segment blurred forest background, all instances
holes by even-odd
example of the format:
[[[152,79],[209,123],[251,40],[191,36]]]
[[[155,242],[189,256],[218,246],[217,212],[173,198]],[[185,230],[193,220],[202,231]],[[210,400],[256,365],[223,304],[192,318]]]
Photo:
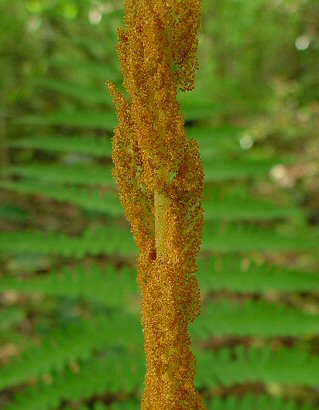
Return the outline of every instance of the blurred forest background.
[[[113,104],[104,84],[109,78],[121,86],[122,78],[115,50],[118,27],[123,25],[123,2],[112,0],[0,0],[0,168],[0,408],[5,410],[58,409],[68,410],[139,409],[145,371],[142,329],[140,323],[140,294],[136,282],[135,259],[136,249],[120,205],[112,176],[111,147],[112,131],[117,122]],[[319,0],[204,0],[200,50],[200,68],[195,91],[178,95],[186,121],[187,135],[199,141],[205,172],[205,227],[198,274],[202,295],[203,313],[190,327],[197,364],[196,385],[211,410],[313,410],[319,408],[319,99]]]

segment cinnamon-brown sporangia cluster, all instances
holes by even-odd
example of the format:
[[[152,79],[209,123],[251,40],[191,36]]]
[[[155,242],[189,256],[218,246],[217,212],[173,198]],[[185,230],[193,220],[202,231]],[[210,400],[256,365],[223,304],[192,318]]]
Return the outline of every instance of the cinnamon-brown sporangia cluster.
[[[188,142],[185,135],[184,120],[177,98],[177,90],[185,91],[193,89],[196,71],[198,67],[197,50],[201,13],[201,0],[125,0],[125,28],[118,31],[119,42],[117,48],[124,79],[123,85],[130,96],[126,97],[109,81],[108,87],[116,105],[119,124],[114,130],[112,159],[114,163],[113,175],[118,185],[121,200],[139,251],[138,260],[138,281],[142,294],[142,320],[147,369],[144,394],[142,400],[142,410],[207,409],[194,387],[195,359],[190,349],[191,341],[188,331],[188,323],[200,315],[200,291],[195,273],[197,269],[196,260],[202,238],[203,218],[202,200],[203,196],[204,174],[197,143],[192,139]]]

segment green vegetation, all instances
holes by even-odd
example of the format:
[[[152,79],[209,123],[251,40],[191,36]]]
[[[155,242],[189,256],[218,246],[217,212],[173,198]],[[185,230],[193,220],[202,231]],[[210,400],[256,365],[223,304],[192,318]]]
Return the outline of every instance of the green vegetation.
[[[122,2],[114,0],[35,0],[17,1],[1,0],[0,5],[1,19],[0,70],[0,150],[1,154],[0,209],[0,408],[6,410],[68,410],[139,409],[145,371],[142,328],[140,324],[140,297],[136,281],[135,246],[120,205],[112,176],[111,139],[116,120],[113,104],[104,83],[110,79],[120,86],[122,79],[115,51],[117,27],[123,23]],[[201,67],[194,92],[178,95],[186,121],[187,136],[198,139],[205,170],[205,227],[198,274],[202,295],[203,313],[190,327],[197,364],[196,386],[211,410],[314,410],[319,408],[319,298],[319,167],[318,163],[319,71],[318,0],[204,0],[200,52]]]

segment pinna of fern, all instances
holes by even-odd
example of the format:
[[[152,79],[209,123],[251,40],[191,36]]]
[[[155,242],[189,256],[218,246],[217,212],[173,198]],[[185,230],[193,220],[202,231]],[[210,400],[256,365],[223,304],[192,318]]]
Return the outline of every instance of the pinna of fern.
[[[113,174],[118,186],[121,200],[139,251],[138,260],[138,281],[142,294],[142,319],[147,370],[145,381],[145,389],[142,401],[142,409],[202,409],[206,408],[194,386],[195,358],[190,349],[191,339],[188,333],[188,323],[200,315],[200,295],[198,281],[193,274],[197,271],[196,260],[202,238],[203,218],[202,200],[203,196],[204,174],[197,143],[193,139],[188,142],[185,135],[184,120],[176,97],[178,88],[183,91],[190,90],[194,87],[195,72],[198,67],[197,54],[197,33],[200,26],[201,8],[200,0],[167,1],[127,0],[125,6],[125,28],[118,31],[119,42],[117,48],[124,79],[124,86],[130,95],[127,99],[110,81],[108,86],[116,106],[119,124],[114,130],[112,158],[115,166]]]

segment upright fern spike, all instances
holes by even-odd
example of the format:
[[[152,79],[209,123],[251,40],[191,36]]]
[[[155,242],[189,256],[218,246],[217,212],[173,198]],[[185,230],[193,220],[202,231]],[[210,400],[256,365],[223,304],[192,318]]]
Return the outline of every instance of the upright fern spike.
[[[197,279],[194,275],[197,269],[196,260],[202,238],[203,218],[202,200],[203,196],[204,174],[197,143],[193,139],[187,142],[184,126],[184,119],[176,98],[178,87],[181,91],[192,90],[194,86],[195,72],[198,68],[197,50],[201,13],[201,0],[125,0],[125,28],[118,31],[119,42],[117,48],[124,79],[124,86],[130,95],[127,99],[111,82],[106,83],[116,105],[119,124],[114,131],[112,156],[114,164],[113,174],[119,189],[121,202],[131,226],[132,233],[139,249],[138,262],[138,281],[142,294],[142,319],[147,370],[145,381],[145,389],[142,401],[142,410],[207,409],[194,386],[195,359],[190,349],[191,341],[188,331],[188,323],[200,315],[200,293]]]

